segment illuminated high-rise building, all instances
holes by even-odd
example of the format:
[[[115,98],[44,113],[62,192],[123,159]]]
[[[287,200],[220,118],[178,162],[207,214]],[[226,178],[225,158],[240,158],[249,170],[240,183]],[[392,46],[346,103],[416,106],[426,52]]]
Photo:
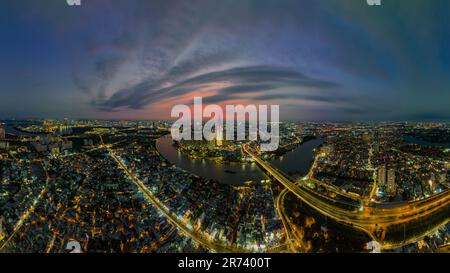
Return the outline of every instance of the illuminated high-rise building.
[[[435,192],[437,188],[436,177],[433,173],[430,177],[430,179],[428,181],[429,188],[432,194],[433,193]]]
[[[388,194],[392,196],[395,195],[396,191],[395,176],[395,170],[393,169],[389,169],[387,172],[387,190]]]
[[[380,166],[379,166],[377,170],[377,182],[379,186],[384,186],[386,183],[386,166],[384,165]]]
[[[216,145],[219,146],[223,146],[223,128],[220,124],[216,129]]]

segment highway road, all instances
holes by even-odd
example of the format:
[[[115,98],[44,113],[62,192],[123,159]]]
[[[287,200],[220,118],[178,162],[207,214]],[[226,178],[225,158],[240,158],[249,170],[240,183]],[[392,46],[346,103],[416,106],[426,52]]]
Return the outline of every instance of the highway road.
[[[409,221],[416,220],[429,215],[439,210],[445,209],[449,209],[450,199],[450,191],[448,190],[423,200],[396,204],[374,204],[355,210],[349,210],[338,207],[328,200],[309,189],[295,184],[286,176],[262,159],[250,149],[247,144],[243,146],[243,151],[254,159],[258,164],[262,168],[301,200],[317,211],[337,221],[351,225],[364,231],[369,234],[374,238],[373,234],[376,227],[386,227],[390,225],[405,223]]]

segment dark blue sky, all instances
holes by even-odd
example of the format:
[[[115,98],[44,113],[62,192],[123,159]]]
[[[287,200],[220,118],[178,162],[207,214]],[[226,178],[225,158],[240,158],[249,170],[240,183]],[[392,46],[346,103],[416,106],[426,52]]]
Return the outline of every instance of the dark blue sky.
[[[383,0],[382,7],[369,7],[364,0],[234,0],[222,1],[84,0],[81,7],[70,7],[62,0],[15,0],[2,1],[0,11],[0,117],[47,117],[156,119],[169,117],[172,105],[180,103],[192,103],[194,94],[204,96],[206,102],[222,104],[233,103],[280,104],[282,118],[298,120],[421,120],[450,118],[450,26],[448,22],[450,0]]]

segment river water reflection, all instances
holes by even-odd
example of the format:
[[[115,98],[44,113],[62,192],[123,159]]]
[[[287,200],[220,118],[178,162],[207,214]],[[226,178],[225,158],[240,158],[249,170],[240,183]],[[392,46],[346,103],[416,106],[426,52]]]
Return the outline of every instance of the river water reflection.
[[[188,156],[181,153],[172,145],[172,140],[170,136],[164,136],[156,141],[156,146],[162,156],[175,165],[180,168],[204,178],[212,179],[220,182],[226,184],[238,185],[250,180],[257,181],[268,179],[264,172],[255,164],[227,163],[221,163],[208,159],[190,159]],[[307,142],[297,148],[293,151],[285,155],[281,158],[270,161],[275,166],[286,173],[300,173],[305,174],[309,169],[311,165],[313,157],[313,149],[323,143],[323,139],[316,139]]]

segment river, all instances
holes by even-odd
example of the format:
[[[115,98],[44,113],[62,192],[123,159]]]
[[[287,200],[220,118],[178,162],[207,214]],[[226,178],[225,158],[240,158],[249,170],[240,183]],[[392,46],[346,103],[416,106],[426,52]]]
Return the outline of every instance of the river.
[[[33,133],[22,131],[19,130],[12,126],[7,125],[6,128],[5,127],[7,133],[11,135],[22,136],[28,136],[32,137],[36,136],[45,135],[44,133]]]
[[[247,181],[259,181],[268,179],[264,172],[254,163],[250,164],[232,163],[220,163],[210,159],[192,159],[178,151],[172,144],[172,140],[170,136],[164,136],[157,140],[156,146],[162,156],[175,165],[180,168],[204,178],[215,180],[225,184],[239,185]],[[323,143],[323,139],[314,139],[302,144],[292,151],[279,158],[269,161],[275,166],[286,173],[297,173],[306,174],[311,166],[313,158],[313,149]]]

